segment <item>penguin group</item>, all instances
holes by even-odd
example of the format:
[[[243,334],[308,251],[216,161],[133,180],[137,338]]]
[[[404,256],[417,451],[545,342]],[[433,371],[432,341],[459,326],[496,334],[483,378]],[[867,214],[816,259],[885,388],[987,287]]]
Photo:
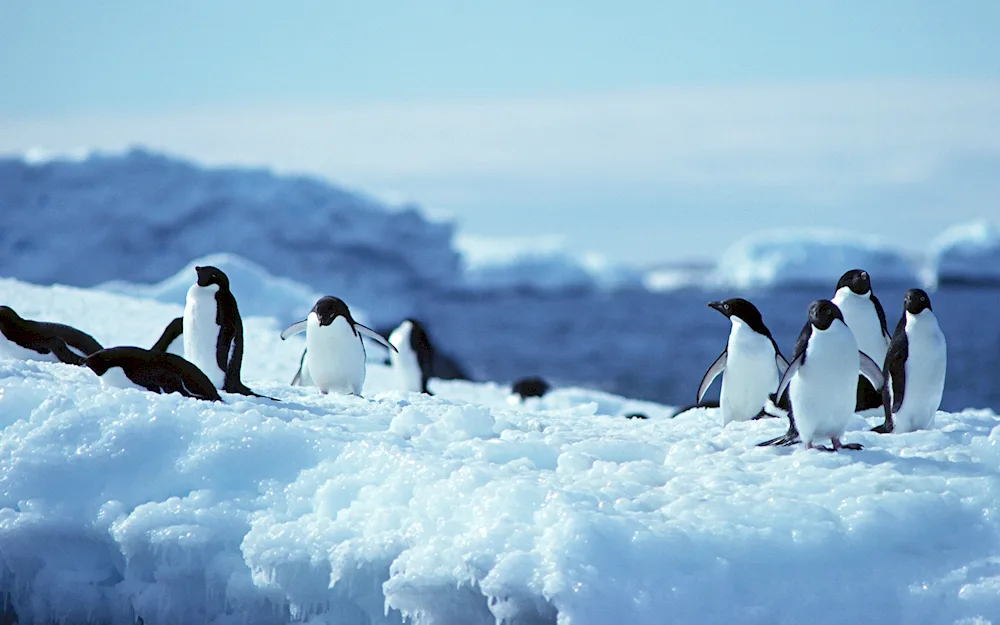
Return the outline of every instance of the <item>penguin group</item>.
[[[88,367],[106,387],[136,388],[158,393],[176,393],[199,400],[223,401],[218,391],[279,401],[252,391],[241,379],[244,344],[242,319],[226,273],[214,266],[196,266],[194,282],[187,291],[183,316],[173,319],[150,349],[133,346],[104,347],[89,334],[68,325],[24,319],[8,306],[0,306],[0,357],[57,362]],[[305,319],[289,325],[280,335],[282,340],[304,331],[307,343],[291,385],[317,387],[321,392],[361,395],[366,373],[366,351],[362,337],[369,338],[388,350],[400,390],[428,393],[428,381],[433,373],[434,350],[426,331],[416,319],[405,319],[388,339],[354,319],[346,303],[338,297],[322,296]]]
[[[698,389],[696,406],[704,405],[703,398],[716,377],[723,376],[719,405],[724,426],[731,422],[774,416],[787,418],[789,425],[785,435],[760,443],[761,446],[802,444],[806,447],[826,450],[861,449],[860,444],[841,441],[853,413],[881,407],[885,421],[871,430],[879,433],[908,432],[931,427],[942,397],[946,372],[946,343],[926,291],[914,288],[905,293],[902,314],[892,334],[888,333],[886,313],[872,289],[870,274],[859,268],[844,273],[837,283],[832,300],[817,299],[808,306],[806,321],[797,339],[789,361],[785,358],[755,305],[743,298],[732,298],[707,304],[731,320],[731,331],[725,348],[704,374]]]

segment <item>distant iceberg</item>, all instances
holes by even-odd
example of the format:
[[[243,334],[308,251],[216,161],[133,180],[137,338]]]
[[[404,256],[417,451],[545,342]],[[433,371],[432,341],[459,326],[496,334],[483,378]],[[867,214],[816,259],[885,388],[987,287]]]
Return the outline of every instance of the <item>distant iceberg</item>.
[[[380,321],[395,320],[411,311],[413,300],[423,292],[452,285],[459,280],[459,256],[452,247],[453,224],[428,221],[412,204],[392,208],[374,199],[312,177],[278,175],[263,169],[202,167],[190,162],[140,149],[114,154],[81,152],[58,156],[34,150],[21,157],[0,157],[0,264],[2,275],[43,284],[91,286],[114,279],[151,284],[167,278],[190,259],[221,252],[238,254],[275,275],[286,276],[328,294],[361,304]]]
[[[464,285],[473,290],[507,289],[563,290],[584,289],[614,290],[620,288],[642,287],[641,272],[626,266],[613,263],[598,254],[576,254],[567,249],[563,238],[558,236],[518,237],[492,237],[458,234],[454,243],[464,258]]]
[[[917,263],[900,250],[886,244],[877,238],[846,231],[805,229],[765,231],[753,234],[735,243],[723,254],[710,278],[710,283],[716,287],[743,288],[819,285],[833,287],[844,271],[861,267],[871,274],[876,285],[889,283],[905,285],[919,285]]]
[[[1000,284],[1000,229],[986,221],[977,221],[969,223],[956,225],[948,229],[932,241],[930,246],[932,275],[936,284],[960,284],[995,285]]]
[[[185,305],[187,291],[196,280],[195,267],[209,265],[221,269],[229,277],[231,290],[236,297],[242,317],[258,316],[271,317],[285,323],[304,318],[321,295],[305,285],[289,279],[273,276],[262,267],[237,255],[231,254],[213,254],[192,261],[170,278],[156,284],[137,284],[115,280],[95,287],[104,291],[156,300],[168,304]]]

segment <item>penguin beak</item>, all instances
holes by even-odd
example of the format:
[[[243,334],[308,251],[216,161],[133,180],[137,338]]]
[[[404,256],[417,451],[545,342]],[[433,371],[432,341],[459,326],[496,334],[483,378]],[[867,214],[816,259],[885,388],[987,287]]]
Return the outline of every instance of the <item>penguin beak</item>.
[[[724,302],[719,301],[708,302],[708,306],[716,310],[722,314],[728,317],[729,315],[725,309]]]

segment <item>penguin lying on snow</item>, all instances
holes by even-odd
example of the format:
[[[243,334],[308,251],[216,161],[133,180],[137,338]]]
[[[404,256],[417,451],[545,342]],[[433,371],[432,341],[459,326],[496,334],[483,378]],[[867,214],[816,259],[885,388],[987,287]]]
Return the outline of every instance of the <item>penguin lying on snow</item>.
[[[136,347],[115,347],[98,351],[84,359],[82,363],[99,376],[103,385],[113,388],[136,388],[157,393],[179,393],[187,397],[204,400],[221,401],[219,394],[212,382],[198,367],[181,357],[171,353],[148,350]]]
[[[857,342],[859,349],[880,365],[884,362],[890,339],[884,309],[872,290],[869,273],[860,269],[854,269],[845,273],[838,282],[832,302],[840,309],[844,322],[851,330]],[[856,411],[879,407],[883,403],[881,394],[863,376],[859,376],[856,394]]]
[[[362,336],[368,336],[393,352],[397,349],[378,333],[354,320],[346,304],[339,297],[325,296],[318,300],[306,319],[292,324],[281,333],[282,340],[302,332],[306,332],[306,347],[301,359],[299,370],[292,382],[293,385],[314,385],[324,393],[332,392],[361,395],[366,374],[366,354]]]
[[[933,313],[929,296],[922,289],[912,289],[905,294],[903,315],[896,327],[885,360],[883,371],[886,381],[883,391],[885,422],[872,430],[880,433],[909,432],[930,427],[941,401],[946,376],[947,350],[945,338]]]
[[[242,321],[235,298],[231,292],[228,278],[224,272],[213,266],[194,267],[197,274],[196,283],[188,290],[182,324],[184,357],[199,368],[218,389],[249,396],[264,397],[250,390],[241,382],[241,366],[244,348]]]
[[[751,302],[741,298],[733,298],[722,301],[709,302],[709,306],[724,315],[731,321],[732,327],[726,347],[705,373],[699,386],[696,406],[700,406],[705,394],[717,376],[723,375],[720,402],[724,425],[734,421],[745,421],[767,414],[764,410],[769,395],[789,366],[765,324],[759,311]]]
[[[808,309],[808,319],[796,343],[796,350],[792,361],[779,383],[776,396],[780,398],[787,387],[794,417],[793,423],[806,447],[834,451],[841,449],[862,449],[858,444],[845,445],[840,442],[848,421],[855,408],[858,370],[880,391],[884,383],[882,371],[874,361],[859,350],[854,335],[844,322],[842,312],[829,300],[815,300]],[[819,440],[831,440],[832,448],[816,445]]]
[[[24,319],[8,306],[0,306],[0,356],[23,360],[36,360],[80,365],[83,358],[103,348],[91,335],[70,326],[58,323],[42,322]]]

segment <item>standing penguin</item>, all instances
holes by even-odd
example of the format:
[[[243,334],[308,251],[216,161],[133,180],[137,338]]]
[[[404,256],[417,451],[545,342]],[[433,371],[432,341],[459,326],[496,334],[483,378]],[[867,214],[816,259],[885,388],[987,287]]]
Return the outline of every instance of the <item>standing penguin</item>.
[[[729,318],[732,326],[726,348],[707,370],[700,383],[697,398],[699,405],[710,386],[718,375],[723,374],[720,402],[724,426],[732,421],[744,421],[752,419],[760,415],[768,399],[788,365],[756,307],[750,302],[741,298],[733,298],[722,301],[711,302],[707,305]]]
[[[388,341],[398,350],[389,352],[390,362],[397,375],[401,389],[416,392],[431,394],[427,387],[427,383],[432,373],[434,349],[421,323],[414,318],[407,318],[401,322],[399,326],[390,333]]]
[[[941,401],[945,381],[947,357],[946,342],[932,309],[930,299],[925,291],[911,288],[904,297],[904,313],[896,327],[887,354],[883,370],[887,382],[883,390],[885,415],[885,422],[872,430],[880,433],[909,432],[930,427]]]
[[[779,399],[787,387],[797,430],[805,447],[836,451],[842,448],[861,449],[859,444],[843,445],[840,440],[853,413],[859,369],[877,390],[882,388],[884,380],[881,370],[868,356],[859,350],[855,337],[845,323],[838,307],[829,300],[815,300],[808,309],[808,321],[800,335],[795,355],[779,384],[776,394]],[[814,444],[825,439],[832,441],[832,449]]]
[[[832,302],[840,309],[844,321],[854,334],[859,349],[877,363],[883,363],[890,339],[884,309],[872,290],[869,273],[860,269],[854,269],[845,273],[838,282]],[[882,396],[863,376],[859,376],[855,411],[878,407],[882,405]]]
[[[363,388],[366,372],[366,354],[361,335],[369,336],[393,352],[397,349],[373,330],[355,321],[345,303],[337,297],[325,296],[317,301],[307,318],[289,326],[281,334],[282,340],[302,332],[306,332],[306,348],[300,362],[300,368],[292,384],[306,385],[310,383],[325,393],[331,392],[360,395]]]
[[[0,356],[23,360],[36,360],[80,365],[83,358],[102,349],[101,345],[90,335],[68,325],[24,319],[8,306],[0,306]]]
[[[202,370],[217,388],[227,392],[260,397],[242,383],[240,375],[244,346],[242,321],[235,298],[230,290],[228,278],[224,272],[213,266],[196,266],[197,282],[188,290],[182,324],[183,341],[185,358]]]

